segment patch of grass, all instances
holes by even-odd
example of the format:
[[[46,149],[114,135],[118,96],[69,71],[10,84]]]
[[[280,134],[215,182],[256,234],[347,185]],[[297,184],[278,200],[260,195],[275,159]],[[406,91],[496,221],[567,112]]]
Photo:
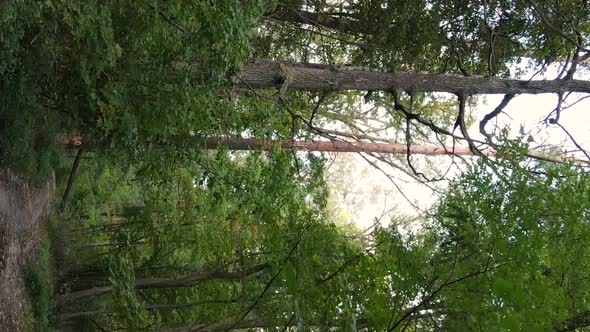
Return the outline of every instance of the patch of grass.
[[[52,323],[53,317],[53,302],[54,286],[53,273],[51,259],[51,241],[47,237],[41,245],[38,257],[25,269],[24,278],[27,300],[25,307],[25,327],[27,331],[53,331],[53,327]]]

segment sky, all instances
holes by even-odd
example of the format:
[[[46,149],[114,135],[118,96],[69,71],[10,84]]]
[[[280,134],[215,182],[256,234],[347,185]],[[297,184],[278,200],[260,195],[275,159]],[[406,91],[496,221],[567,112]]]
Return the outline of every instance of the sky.
[[[410,220],[421,212],[414,208],[426,209],[436,202],[437,195],[427,187],[397,170],[387,167],[387,171],[394,179],[395,184],[378,170],[373,167],[357,154],[336,155],[331,155],[333,162],[328,164],[329,182],[332,188],[333,199],[338,206],[341,217],[361,229],[367,229],[377,221],[382,224],[389,224],[392,216],[398,219],[404,216]],[[496,119],[499,129],[509,125],[511,136],[516,137],[522,128],[533,137],[532,145],[550,144],[563,145],[566,150],[577,149],[561,128],[555,125],[548,125],[543,121],[557,105],[557,96],[553,94],[517,95]],[[561,112],[559,123],[565,127],[581,146],[590,149],[590,97]],[[482,118],[496,107],[502,99],[504,95],[484,95],[478,99],[476,106],[471,110],[475,120],[469,130],[470,136],[475,139],[484,139],[479,132],[478,125]],[[450,165],[450,157],[443,156],[426,158],[442,169]],[[537,76],[533,79],[551,79],[557,76],[558,66],[552,66],[541,76]],[[590,79],[590,71],[580,68],[575,79]],[[574,94],[568,99],[570,103],[582,98],[584,94]],[[449,174],[460,174],[459,169],[453,168]],[[491,121],[486,128],[492,129],[495,121]],[[577,152],[576,157],[584,158],[584,154]],[[418,161],[417,166],[428,167]],[[530,79],[530,73],[522,79]],[[437,184],[444,188],[445,182]]]

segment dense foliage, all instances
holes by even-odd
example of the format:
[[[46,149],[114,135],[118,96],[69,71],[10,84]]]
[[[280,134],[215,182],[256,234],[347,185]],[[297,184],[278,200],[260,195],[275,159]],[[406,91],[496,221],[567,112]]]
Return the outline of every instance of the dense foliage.
[[[242,156],[220,152],[212,154],[206,166],[178,170],[173,180],[157,187],[127,181],[129,175],[106,164],[87,165],[79,184],[75,206],[70,209],[71,216],[83,216],[85,227],[73,227],[69,233],[85,250],[85,257],[75,251],[78,267],[65,276],[70,293],[63,295],[64,300],[94,285],[111,281],[113,288],[96,300],[92,292],[76,298],[77,304],[68,303],[70,309],[98,306],[104,314],[97,316],[103,326],[143,329],[159,326],[213,324],[219,322],[235,323],[256,321],[260,327],[297,325],[346,329],[367,327],[371,330],[411,328],[421,330],[489,329],[510,330],[560,328],[587,310],[586,260],[590,247],[585,239],[590,231],[587,221],[589,176],[572,166],[528,164],[518,156],[491,167],[483,163],[474,166],[452,185],[423,230],[416,233],[400,232],[395,223],[390,227],[378,227],[365,236],[330,223],[325,211],[325,187],[316,181],[321,179],[321,163],[307,169],[313,181],[298,182],[290,154],[278,153],[261,159],[257,154]],[[156,283],[157,277],[171,281],[164,286]],[[95,269],[102,265],[109,266],[109,272]],[[138,286],[150,282],[152,286]]]
[[[446,290],[442,296],[446,307],[456,306],[457,310],[448,311],[442,326],[451,330],[466,326],[475,329],[519,330],[536,329],[541,330],[561,326],[566,320],[586,312],[585,304],[588,300],[586,278],[588,267],[584,258],[590,253],[586,240],[589,229],[588,220],[588,176],[585,172],[565,166],[545,165],[521,165],[524,161],[516,159],[505,163],[493,172],[485,167],[480,167],[470,170],[459,182],[454,185],[438,210],[438,224],[433,228],[440,240],[440,249],[444,255],[453,257],[452,273],[458,277],[476,273],[480,274],[451,287],[460,291]]]
[[[146,1],[128,2],[109,1],[105,3],[61,1],[10,1],[2,4],[0,22],[2,63],[0,67],[0,79],[2,90],[0,116],[2,132],[2,160],[19,168],[29,174],[47,175],[48,170],[56,166],[55,148],[56,134],[84,133],[85,139],[121,150],[131,157],[141,154],[150,142],[182,133],[222,130],[222,117],[233,105],[219,102],[219,87],[228,81],[230,68],[235,70],[248,53],[248,31],[262,11],[262,5],[256,2],[225,1],[217,5],[205,0],[190,5]]]

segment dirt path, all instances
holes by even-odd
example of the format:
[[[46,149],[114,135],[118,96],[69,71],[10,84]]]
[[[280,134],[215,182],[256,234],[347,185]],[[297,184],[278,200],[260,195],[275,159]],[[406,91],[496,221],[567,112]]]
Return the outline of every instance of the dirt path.
[[[18,331],[22,329],[21,323],[23,312],[23,287],[22,270],[25,265],[34,255],[41,241],[45,235],[45,228],[54,188],[53,180],[49,181],[43,186],[35,186],[16,176],[8,170],[0,169],[0,331]]]

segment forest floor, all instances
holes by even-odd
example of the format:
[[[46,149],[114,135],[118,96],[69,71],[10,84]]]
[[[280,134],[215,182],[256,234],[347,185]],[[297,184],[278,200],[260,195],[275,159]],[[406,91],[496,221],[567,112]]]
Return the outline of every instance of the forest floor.
[[[23,331],[28,330],[25,317],[32,304],[27,302],[26,276],[28,267],[35,261],[41,247],[47,236],[46,228],[50,212],[55,184],[53,178],[40,185],[35,185],[5,169],[0,169],[0,331]]]

